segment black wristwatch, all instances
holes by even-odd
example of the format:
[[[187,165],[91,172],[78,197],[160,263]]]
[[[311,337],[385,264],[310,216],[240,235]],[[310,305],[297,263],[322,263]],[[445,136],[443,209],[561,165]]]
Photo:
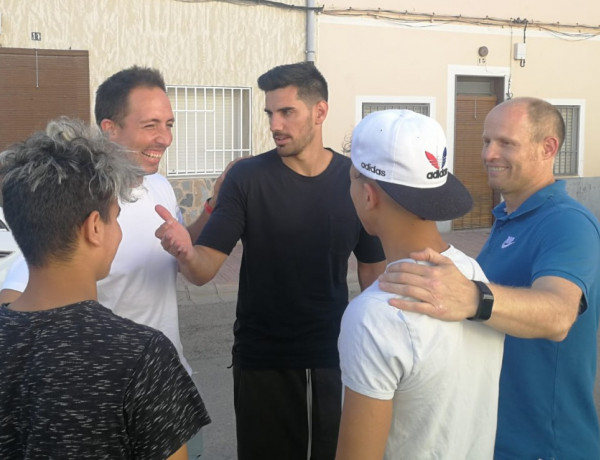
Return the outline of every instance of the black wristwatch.
[[[479,301],[476,314],[473,316],[466,319],[476,321],[484,321],[488,320],[491,316],[494,302],[494,298],[493,294],[489,288],[486,284],[480,281],[473,280],[478,289],[479,293]]]

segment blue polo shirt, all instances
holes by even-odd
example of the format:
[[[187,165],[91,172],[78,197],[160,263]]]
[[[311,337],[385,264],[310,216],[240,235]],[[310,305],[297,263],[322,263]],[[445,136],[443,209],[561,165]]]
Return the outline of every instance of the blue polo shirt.
[[[493,210],[496,219],[490,236],[477,259],[490,281],[506,286],[529,287],[538,277],[555,276],[569,280],[581,288],[585,298],[585,303],[567,338],[561,342],[539,339],[520,339],[507,335],[500,384],[499,409],[495,459],[600,459],[600,435],[593,397],[597,349],[596,343],[600,298],[600,226],[593,214],[583,206],[567,195],[564,181],[558,181],[534,194],[513,213],[506,215],[504,202]]]

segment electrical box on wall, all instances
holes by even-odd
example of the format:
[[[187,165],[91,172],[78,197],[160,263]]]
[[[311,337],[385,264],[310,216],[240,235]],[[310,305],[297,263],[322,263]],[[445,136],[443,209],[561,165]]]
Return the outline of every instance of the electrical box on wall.
[[[514,46],[514,59],[517,60],[522,60],[526,59],[526,44],[524,43],[515,43]]]

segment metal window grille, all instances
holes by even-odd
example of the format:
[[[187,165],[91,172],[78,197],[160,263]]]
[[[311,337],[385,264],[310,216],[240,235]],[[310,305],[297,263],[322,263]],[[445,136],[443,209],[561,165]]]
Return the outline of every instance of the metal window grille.
[[[363,118],[373,112],[385,110],[396,109],[400,109],[411,110],[418,113],[428,116],[430,115],[430,105],[426,103],[362,103],[362,116]]]
[[[580,106],[567,106],[557,105],[556,107],[560,112],[565,122],[565,139],[563,145],[557,155],[554,164],[554,174],[558,176],[569,176],[578,174],[579,144]]]
[[[167,86],[167,93],[172,105],[175,118],[173,130],[173,141],[166,153],[167,175],[171,177],[180,176],[207,176],[220,174],[231,160],[243,156],[251,155],[251,88]]]

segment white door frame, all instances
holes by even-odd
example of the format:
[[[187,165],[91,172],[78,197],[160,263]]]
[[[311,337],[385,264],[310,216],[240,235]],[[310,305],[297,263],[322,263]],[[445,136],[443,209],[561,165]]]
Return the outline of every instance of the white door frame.
[[[454,143],[455,139],[456,81],[456,76],[480,76],[492,78],[496,78],[500,77],[504,79],[504,86],[503,95],[507,94],[510,76],[510,67],[496,67],[468,66],[448,65],[447,96],[446,133],[448,154],[448,170],[454,173]],[[441,232],[451,231],[452,228],[451,221],[438,222],[438,227]]]

